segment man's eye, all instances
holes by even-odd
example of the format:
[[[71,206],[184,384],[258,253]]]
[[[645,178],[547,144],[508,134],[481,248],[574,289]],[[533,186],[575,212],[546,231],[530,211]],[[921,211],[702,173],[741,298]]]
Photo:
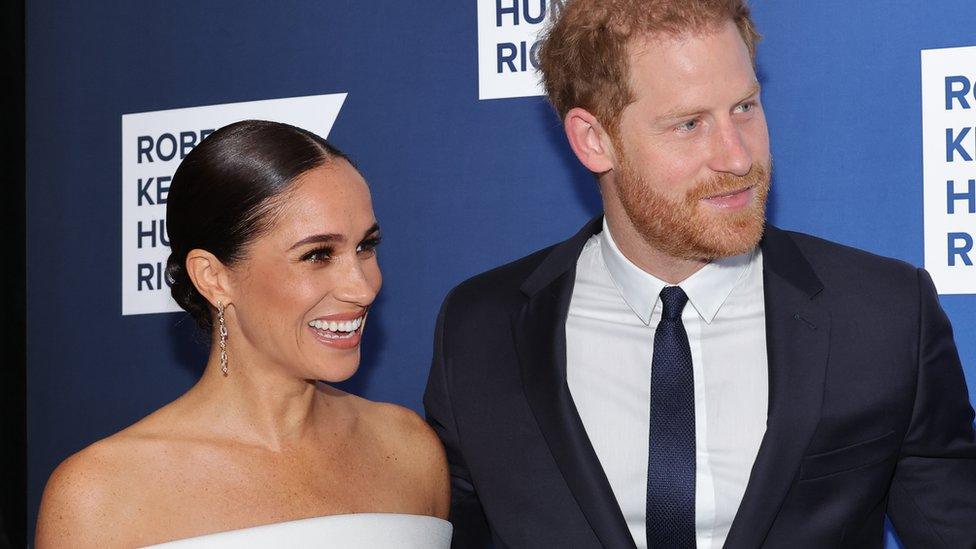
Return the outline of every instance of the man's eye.
[[[752,102],[748,102],[739,105],[735,110],[740,113],[745,113],[750,111],[755,108],[755,104]]]
[[[700,125],[700,121],[697,119],[693,119],[678,125],[677,129],[681,131],[692,131]]]

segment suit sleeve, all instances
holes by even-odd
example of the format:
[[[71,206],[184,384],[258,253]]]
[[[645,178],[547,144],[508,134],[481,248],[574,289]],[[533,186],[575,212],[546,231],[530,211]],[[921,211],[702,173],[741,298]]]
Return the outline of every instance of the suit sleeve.
[[[889,493],[888,514],[906,548],[976,548],[976,438],[973,427],[974,414],[970,403],[966,384],[949,322],[939,303],[937,294],[928,272],[918,269],[919,299],[918,367],[914,408]]]
[[[447,296],[438,316],[435,332],[432,364],[424,397],[425,417],[443,443],[448,458],[451,480],[451,506],[449,519],[454,527],[453,548],[473,548],[490,547],[491,536],[480,500],[472,482],[459,438],[451,399],[447,365],[449,360],[444,351],[446,316],[451,295]]]

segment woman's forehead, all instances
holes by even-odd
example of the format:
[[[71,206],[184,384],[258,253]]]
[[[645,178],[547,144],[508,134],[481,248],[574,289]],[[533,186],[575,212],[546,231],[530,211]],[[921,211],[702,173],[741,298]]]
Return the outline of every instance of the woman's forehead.
[[[358,237],[375,223],[369,191],[365,181],[353,167],[344,161],[333,162],[306,172],[296,180],[293,186],[283,197],[277,208],[273,225],[270,232],[283,239],[301,239],[313,234],[340,234]]]

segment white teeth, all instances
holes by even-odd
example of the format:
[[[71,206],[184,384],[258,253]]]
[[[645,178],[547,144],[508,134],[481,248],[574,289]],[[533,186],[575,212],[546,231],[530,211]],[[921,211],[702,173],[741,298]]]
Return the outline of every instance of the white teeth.
[[[321,331],[336,332],[342,332],[349,333],[354,332],[359,329],[363,322],[363,317],[362,317],[349,321],[326,321],[317,319],[309,322],[309,326]]]

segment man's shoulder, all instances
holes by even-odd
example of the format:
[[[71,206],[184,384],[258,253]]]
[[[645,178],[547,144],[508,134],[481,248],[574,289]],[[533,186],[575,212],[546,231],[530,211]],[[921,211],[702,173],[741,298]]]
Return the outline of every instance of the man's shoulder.
[[[916,266],[902,260],[884,256],[858,248],[805,233],[789,230],[778,230],[782,236],[793,242],[816,273],[826,285],[838,281],[861,283],[869,281],[884,285],[893,284],[901,285],[908,283],[914,286],[917,282],[918,270]]]
[[[510,262],[473,276],[462,282],[452,289],[445,301],[445,305],[468,307],[482,305],[497,305],[509,303],[520,300],[522,285],[545,260],[558,244],[557,243]]]

